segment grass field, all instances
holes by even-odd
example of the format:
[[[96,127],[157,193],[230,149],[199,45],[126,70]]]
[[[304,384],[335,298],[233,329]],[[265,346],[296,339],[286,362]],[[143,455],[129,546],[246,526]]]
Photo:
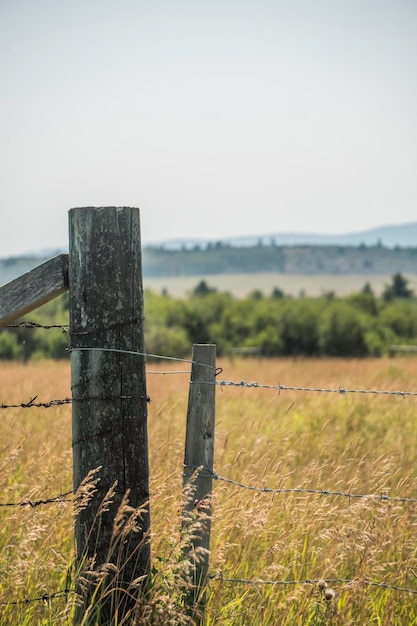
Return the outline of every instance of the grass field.
[[[370,283],[376,295],[380,295],[386,284],[391,283],[391,275],[377,274],[313,274],[309,275],[301,274],[270,273],[246,274],[223,274],[199,276],[163,278],[145,278],[144,286],[160,294],[164,288],[174,297],[184,297],[193,290],[201,280],[206,280],[208,284],[221,292],[228,291],[237,297],[244,297],[257,288],[269,295],[276,286],[287,294],[297,298],[302,293],[307,296],[319,296],[327,292],[332,291],[339,296],[345,296],[355,292],[359,292],[368,281]],[[417,292],[417,274],[407,274],[406,276],[409,281],[409,286]]]
[[[207,591],[206,625],[231,625],[371,624],[390,625],[417,624],[417,503],[412,502],[297,492],[276,494],[251,491],[223,481],[214,481],[210,571],[217,578],[210,581]],[[402,498],[417,498],[417,396],[324,393],[224,387],[217,390],[216,403],[215,469],[219,475],[250,486],[383,495]],[[71,502],[41,506],[1,506],[0,624],[70,624],[73,593],[48,600],[46,596],[72,586],[70,568],[73,551]],[[188,375],[166,376],[148,374],[151,487],[152,552],[161,580],[153,598],[161,613],[159,624],[181,624],[181,604],[175,584],[180,526],[184,435],[188,385]],[[1,410],[1,505],[49,498],[72,489],[71,408],[67,406],[47,408],[10,408]],[[290,386],[417,391],[417,359],[411,358],[369,360],[223,360],[220,378]],[[1,404],[20,404],[38,395],[38,402],[70,396],[70,364],[43,361],[26,365],[0,363]],[[149,364],[152,372],[184,369],[183,364]],[[335,595],[317,583],[291,584],[304,580],[345,580],[349,582],[328,582]],[[25,599],[41,598],[46,600],[13,604]],[[252,584],[227,579],[259,581]]]

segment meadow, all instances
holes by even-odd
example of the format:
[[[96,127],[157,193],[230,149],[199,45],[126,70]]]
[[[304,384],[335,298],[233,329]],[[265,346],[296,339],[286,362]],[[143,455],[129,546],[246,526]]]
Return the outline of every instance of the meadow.
[[[205,624],[232,626],[349,624],[417,624],[417,501],[417,396],[291,391],[257,388],[218,387],[216,397],[215,468],[219,477],[257,488],[288,489],[286,493],[254,491],[223,480],[214,481],[210,566],[211,578],[208,585]],[[74,601],[72,573],[73,546],[71,501],[36,505],[4,506],[49,499],[72,489],[71,408],[67,405],[47,408],[3,408],[1,416],[1,447],[0,624],[71,624]],[[155,581],[152,598],[155,624],[191,623],[182,609],[180,592],[175,582],[179,567],[183,456],[189,375],[158,375],[162,372],[184,370],[184,363],[148,363],[149,427],[151,486],[152,550]],[[356,360],[328,359],[222,359],[220,379],[306,387],[417,391],[417,359],[404,357]],[[38,395],[36,403],[70,396],[70,367],[68,362],[0,363],[0,403],[19,405]],[[358,498],[354,495],[375,495],[379,497]]]

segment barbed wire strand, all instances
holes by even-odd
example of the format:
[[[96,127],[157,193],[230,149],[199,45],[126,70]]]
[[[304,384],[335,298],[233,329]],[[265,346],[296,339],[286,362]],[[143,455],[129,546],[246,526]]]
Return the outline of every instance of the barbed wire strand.
[[[46,325],[31,321],[25,321],[15,324],[7,324],[2,328],[18,328],[33,329],[38,328],[47,330],[52,329],[61,329],[64,333],[68,333],[68,329],[69,329],[68,325],[60,325],[56,324]]]
[[[36,395],[27,402],[16,404],[8,404],[4,403],[0,404],[0,409],[19,408],[49,408],[55,406],[59,406],[69,404],[71,404],[73,400],[72,398],[56,399],[51,400],[47,402],[36,402],[38,395]]]
[[[14,502],[0,503],[0,507],[18,507],[29,506],[32,508],[53,503],[72,502],[73,500],[72,498],[68,498],[68,496],[74,494],[74,490],[70,490],[66,492],[58,494],[59,495],[49,498],[45,499],[31,500],[29,499],[18,502]]]
[[[253,586],[285,586],[308,585],[318,585],[323,583],[335,585],[336,584],[364,586],[371,586],[391,591],[395,591],[417,595],[417,590],[388,583],[363,579],[343,579],[339,578],[317,579],[283,580],[274,580],[252,579],[247,578],[243,579],[225,577],[221,572],[216,574],[209,574],[208,579],[209,582],[220,582]],[[75,593],[75,589],[63,589],[49,594],[18,600],[0,601],[0,606],[16,606],[39,602],[45,603],[64,596],[67,600],[69,594]]]
[[[388,390],[362,389],[350,389],[341,387],[337,388],[302,387],[300,386],[288,386],[280,384],[274,385],[262,384],[255,381],[249,382],[243,380],[241,381],[220,380],[218,381],[190,381],[190,384],[200,384],[217,385],[222,389],[229,386],[244,388],[252,388],[276,390],[280,393],[282,391],[318,392],[331,393],[335,393],[340,395],[344,395],[349,393],[366,394],[389,395],[399,396],[403,397],[408,396],[417,396],[417,391],[402,391],[396,390],[392,391]]]
[[[250,585],[286,586],[289,585],[312,585],[324,582],[330,584],[335,584],[362,585],[378,587],[380,588],[408,593],[417,594],[417,590],[398,586],[383,582],[371,581],[364,579],[314,579],[292,580],[277,580],[247,579],[240,579],[225,577],[220,573],[208,577],[210,581],[217,581],[231,583]]]
[[[109,352],[134,355],[141,356],[163,360],[167,360],[179,362],[188,363],[205,367],[214,370],[216,374],[221,372],[223,368],[219,368],[208,364],[202,363],[197,362],[190,359],[186,359],[175,357],[155,354],[130,350],[126,350],[113,348],[91,347],[72,347],[67,349],[68,352],[79,351],[96,351]]]
[[[350,393],[388,395],[404,397],[409,396],[417,396],[417,392],[409,391],[366,390],[362,389],[347,389],[343,388],[335,389],[303,387],[299,387],[279,385],[263,385],[255,382],[249,383],[242,381],[238,382],[228,381],[188,381],[192,384],[205,384],[218,385],[222,388],[226,386],[245,387],[267,389],[273,389],[290,391],[337,393],[343,395]],[[101,397],[53,399],[47,402],[35,402],[38,396],[36,395],[27,402],[16,404],[8,404],[4,403],[0,404],[0,409],[17,408],[47,408],[72,403],[73,401],[99,399],[97,400],[114,399],[132,399],[134,396],[118,396],[113,398]],[[158,375],[165,375],[188,374],[190,373],[182,370],[173,372],[165,371],[161,372],[155,371],[146,371],[147,374]],[[133,354],[143,354],[129,351],[106,349],[99,348],[98,350],[105,350]],[[158,358],[177,360],[185,362],[197,363],[183,359],[178,359],[174,357],[161,356]],[[213,368],[206,364],[196,363],[216,370],[216,376],[223,370],[220,368]],[[83,348],[77,348],[77,350],[83,350]],[[156,355],[147,355],[150,356],[158,356]]]
[[[95,396],[77,397],[61,399],[54,399],[47,402],[35,402],[38,396],[35,396],[25,403],[15,404],[6,404],[4,403],[0,404],[0,409],[19,408],[51,408],[49,407],[71,404],[78,401],[88,401],[93,400],[108,401],[119,400],[146,399],[148,403],[151,401],[150,397],[141,395],[136,396],[132,395],[124,395],[110,396],[99,395]]]
[[[46,594],[46,593],[41,596],[30,598],[26,598],[19,600],[0,601],[0,606],[15,606],[28,604],[38,602],[43,602],[45,603],[49,601],[63,596],[67,598],[68,595],[75,592],[73,589],[62,589],[64,590],[59,590],[50,594]]]
[[[281,494],[308,494],[324,496],[339,496],[351,499],[366,499],[390,502],[417,503],[417,498],[412,498],[397,496],[390,496],[386,494],[362,494],[322,489],[298,488],[279,488],[259,487],[245,484],[232,479],[220,476],[213,470],[206,468],[202,468],[202,471],[198,472],[199,476],[210,478],[236,486],[247,490],[264,493]],[[200,467],[185,464],[184,468],[189,469],[193,472],[200,469]],[[190,477],[190,475],[184,473],[184,477]]]
[[[68,333],[72,336],[82,336],[98,334],[110,330],[118,329],[128,325],[137,324],[144,320],[144,317],[138,317],[122,322],[115,322],[114,324],[110,324],[104,327],[95,328],[88,330],[69,330],[69,324],[52,324],[50,325],[42,324],[32,321],[22,321],[15,324],[9,324],[4,326],[3,328],[15,328],[34,329],[38,328],[47,330],[56,328],[61,329],[63,333]]]

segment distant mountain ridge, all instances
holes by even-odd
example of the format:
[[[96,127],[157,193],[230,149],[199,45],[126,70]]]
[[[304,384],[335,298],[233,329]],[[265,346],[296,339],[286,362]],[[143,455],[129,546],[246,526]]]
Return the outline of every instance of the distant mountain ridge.
[[[256,246],[260,241],[266,246],[272,242],[279,246],[304,245],[325,245],[356,246],[363,244],[369,246],[380,244],[387,248],[402,247],[417,247],[417,222],[396,225],[387,225],[371,229],[343,234],[290,233],[273,233],[265,235],[241,236],[218,239],[223,243],[237,247],[249,247]],[[158,246],[168,249],[177,249],[184,247],[203,246],[214,242],[208,239],[187,238],[171,240],[147,245],[149,246]]]
[[[362,231],[339,235],[328,235],[303,233],[277,233],[265,238],[268,239],[274,239],[276,245],[341,245],[345,246],[350,245],[357,246],[363,244],[368,246],[381,244],[385,247],[417,247],[417,222],[392,226],[383,226],[376,228]]]

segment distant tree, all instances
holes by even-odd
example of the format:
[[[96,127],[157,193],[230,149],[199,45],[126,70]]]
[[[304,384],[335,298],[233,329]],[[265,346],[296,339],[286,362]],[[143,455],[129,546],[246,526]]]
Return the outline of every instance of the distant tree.
[[[383,294],[383,299],[388,302],[396,298],[410,298],[414,296],[413,290],[408,287],[408,281],[399,271],[392,276],[392,280],[391,284],[386,285]]]
[[[249,294],[249,298],[253,299],[254,300],[262,300],[264,296],[263,292],[259,289],[255,289]]]
[[[370,295],[374,296],[374,292],[370,283],[368,282],[366,282],[363,287],[361,291],[362,294]]]
[[[356,308],[354,309],[359,309],[372,316],[377,316],[379,308],[378,304],[378,300],[373,292],[371,287],[369,283],[366,283],[360,292],[351,294],[346,300]]]
[[[215,293],[217,290],[213,287],[209,287],[206,281],[205,280],[201,280],[194,289],[192,293],[194,294],[192,295],[203,296],[211,293]]]
[[[285,295],[283,291],[278,287],[274,287],[273,291],[272,289],[271,298],[274,299],[281,299],[285,297]]]

